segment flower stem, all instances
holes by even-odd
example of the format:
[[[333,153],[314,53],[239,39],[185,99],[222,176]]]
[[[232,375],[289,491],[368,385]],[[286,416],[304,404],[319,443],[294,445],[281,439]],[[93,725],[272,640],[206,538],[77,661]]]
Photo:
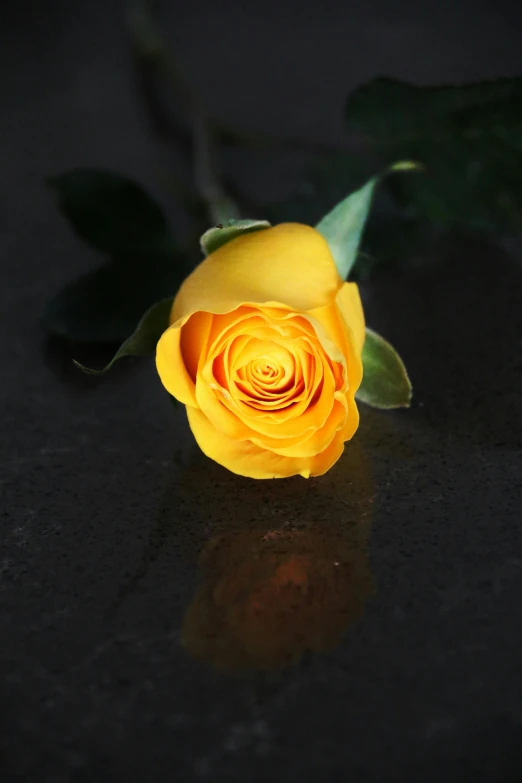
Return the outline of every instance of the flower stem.
[[[162,137],[173,137],[192,158],[194,184],[199,198],[205,203],[209,218],[212,223],[222,223],[239,217],[239,208],[226,190],[223,181],[217,140],[212,123],[175,63],[158,30],[153,13],[154,0],[128,0],[127,25],[135,58],[140,67],[139,72],[142,95],[156,130]],[[173,121],[164,107],[156,92],[158,74],[169,82],[190,120],[191,131],[187,132],[181,125]]]

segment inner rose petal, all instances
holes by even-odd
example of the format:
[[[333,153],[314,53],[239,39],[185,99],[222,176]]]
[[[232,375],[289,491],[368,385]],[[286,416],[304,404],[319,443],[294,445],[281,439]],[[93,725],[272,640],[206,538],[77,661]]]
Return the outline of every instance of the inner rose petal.
[[[236,385],[236,399],[239,405],[243,404],[264,413],[260,415],[264,418],[269,418],[268,414],[272,411],[278,411],[296,405],[295,396],[299,398],[304,390],[304,385],[302,382],[291,388],[283,394],[273,395],[263,395],[258,393],[256,389],[248,384],[248,382],[242,383],[238,382]]]
[[[318,357],[315,362],[312,385],[305,389],[300,399],[293,404],[270,411],[265,410],[261,416],[259,411],[247,411],[239,404],[241,419],[258,433],[270,439],[283,439],[296,434],[304,435],[309,431],[323,427],[328,418],[334,402],[335,386],[335,380],[332,372],[324,357]]]
[[[282,309],[283,316],[275,320],[271,319],[261,310],[245,306],[231,313],[213,316],[213,322],[208,341],[209,351],[214,355],[222,351],[227,344],[236,336],[248,334],[253,335],[256,329],[256,335],[261,339],[271,339],[275,333],[281,336],[294,337],[299,335],[300,331],[299,327],[287,321],[288,311]]]
[[[287,438],[290,432],[304,433],[309,429],[322,425],[326,419],[329,409],[333,403],[334,384],[331,373],[327,367],[326,387],[324,387],[323,366],[320,361],[315,369],[313,388],[308,388],[303,384],[291,392],[284,401],[281,397],[276,406],[268,406],[266,401],[250,399],[243,403],[235,395],[235,399],[239,407],[239,414],[244,422],[248,424],[258,433],[262,433],[273,438]],[[323,388],[326,388],[322,404],[318,404]]]
[[[279,366],[287,376],[293,374],[295,363],[291,351],[278,341],[274,340],[266,340],[260,339],[256,336],[250,336],[247,342],[236,340],[234,343],[234,349],[231,349],[231,360],[234,364],[232,369],[237,370],[242,367],[249,366],[251,372],[256,368],[258,373],[262,366],[274,369]]]
[[[303,385],[301,372],[296,379],[296,362],[289,347],[281,345],[276,341],[265,341],[254,337],[246,342],[244,339],[236,339],[234,348],[230,350],[229,355],[232,365],[229,370],[237,392],[234,397],[246,404],[262,409],[267,405],[270,409],[288,405],[298,383],[297,389],[298,393]]]
[[[195,396],[201,409],[217,429],[239,440],[250,439],[269,444],[279,443],[281,448],[292,447],[301,439],[308,439],[313,431],[324,426],[331,414],[336,390],[342,385],[344,376],[342,355],[324,332],[315,319],[275,307],[259,308],[244,306],[231,313],[213,316],[206,344],[205,356],[199,364]]]

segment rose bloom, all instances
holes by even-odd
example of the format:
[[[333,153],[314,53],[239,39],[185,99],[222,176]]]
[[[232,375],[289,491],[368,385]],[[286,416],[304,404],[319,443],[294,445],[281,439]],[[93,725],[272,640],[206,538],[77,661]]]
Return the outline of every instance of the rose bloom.
[[[319,232],[309,226],[289,223],[238,236],[209,255],[185,280],[174,300],[169,327],[159,340],[156,355],[157,370],[167,391],[186,406],[190,427],[204,454],[237,474],[255,478],[279,478],[299,474],[306,478],[324,474],[340,458],[345,444],[354,434],[360,421],[354,396],[362,379],[361,353],[365,334],[364,316],[357,285],[341,280],[327,242]]]

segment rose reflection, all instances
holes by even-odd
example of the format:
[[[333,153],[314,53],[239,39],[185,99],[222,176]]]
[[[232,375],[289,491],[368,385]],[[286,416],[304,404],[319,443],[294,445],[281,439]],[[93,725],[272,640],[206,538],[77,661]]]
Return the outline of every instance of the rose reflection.
[[[360,616],[373,587],[366,550],[372,498],[369,466],[356,440],[330,476],[317,480],[308,488],[299,479],[279,492],[275,483],[268,488],[269,502],[260,503],[259,485],[244,488],[241,496],[229,497],[241,514],[241,518],[225,524],[206,541],[200,556],[200,584],[185,614],[182,632],[183,644],[189,653],[221,669],[278,668],[298,661],[304,653],[330,649],[339,643],[350,624]],[[274,524],[274,517],[283,513],[286,519]],[[256,506],[256,514],[248,515],[249,506]]]

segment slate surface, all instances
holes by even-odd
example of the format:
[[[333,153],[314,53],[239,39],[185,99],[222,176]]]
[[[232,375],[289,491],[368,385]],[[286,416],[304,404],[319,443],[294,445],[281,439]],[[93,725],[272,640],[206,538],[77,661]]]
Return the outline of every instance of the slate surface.
[[[97,260],[68,232],[42,182],[44,176],[78,165],[103,165],[134,176],[155,190],[158,161],[133,92],[118,3],[53,3],[43,13],[25,1],[3,12],[0,36],[2,114],[0,120],[2,310],[0,600],[0,776],[3,781],[276,781],[520,780],[522,776],[522,673],[521,392],[522,267],[516,242],[511,253],[480,239],[453,239],[431,249],[426,263],[393,279],[383,273],[362,288],[369,322],[397,345],[411,371],[417,399],[412,411],[384,414],[363,410],[360,434],[337,467],[322,480],[258,483],[231,476],[197,452],[181,411],[173,415],[151,366],[124,367],[102,384],[73,375],[67,356],[45,340],[39,318],[45,298]],[[346,89],[378,73],[433,82],[493,76],[520,71],[520,14],[513,4],[412,4],[366,3],[363,11],[327,2],[311,11],[289,1],[254,11],[237,3],[173,8],[165,14],[172,43],[215,112],[229,121],[319,140],[339,137],[337,117]],[[245,660],[268,666],[292,661],[304,645],[320,650],[281,670],[237,672]]]

